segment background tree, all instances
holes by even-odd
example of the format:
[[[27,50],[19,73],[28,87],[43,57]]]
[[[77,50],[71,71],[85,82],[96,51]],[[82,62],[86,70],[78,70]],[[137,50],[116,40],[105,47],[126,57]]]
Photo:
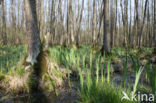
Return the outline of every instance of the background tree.
[[[7,45],[7,40],[6,27],[6,16],[5,5],[5,1],[3,0],[1,0],[2,10],[2,41],[3,45]]]
[[[155,51],[155,55],[156,53],[156,1],[154,0],[154,41]]]
[[[139,49],[141,46],[141,42],[142,32],[144,27],[146,15],[147,6],[148,0],[145,1],[145,7],[144,5],[145,10],[144,8],[144,13],[141,27],[140,28],[139,34],[137,35],[139,35],[139,39],[138,43]]]
[[[92,16],[93,14],[92,19],[92,38],[93,46],[97,45],[96,44],[96,29],[95,25],[96,21],[95,16],[96,4],[95,0],[93,0],[93,11]]]
[[[138,33],[139,27],[139,20],[138,7],[138,0],[135,0],[135,27],[136,35],[138,36],[139,34],[138,35],[139,31]],[[136,42],[137,40],[137,46],[138,44],[138,40],[139,42],[138,38],[137,38]]]
[[[84,0],[82,0],[82,6],[79,17],[78,22],[77,32],[75,33],[77,33],[76,36],[77,34],[76,40],[76,44],[78,47],[79,43],[79,36],[80,38],[79,34],[81,33],[80,29],[81,31],[81,25],[83,16],[84,4]]]
[[[73,0],[36,0],[36,8],[38,25],[40,36],[42,39],[49,31],[50,35],[50,44],[57,45],[62,44],[75,45],[82,45],[86,44],[89,45],[93,45],[96,40],[98,45],[103,45],[103,34],[104,28],[102,24],[104,17],[103,18],[104,12],[104,3],[103,5],[104,0],[78,0],[78,2],[73,2]],[[110,27],[109,31],[110,45],[112,47],[120,46],[121,47],[128,47],[130,43],[130,47],[139,47],[148,46],[153,47],[155,43],[155,28],[155,18],[154,14],[155,12],[154,6],[155,2],[154,0],[109,0],[111,6],[108,7],[110,16],[109,15],[110,22],[109,20]],[[26,19],[24,16],[24,0],[1,0],[0,13],[0,25],[1,23],[0,30],[0,44],[7,45],[13,45],[26,44],[28,40],[25,40],[26,36]]]
[[[106,54],[110,53],[110,44],[109,39],[110,33],[109,29],[110,31],[109,26],[109,18],[110,20],[109,15],[109,0],[104,0],[103,4],[104,6],[104,14],[103,19],[104,17],[103,24],[104,25],[103,28],[104,26],[103,31],[104,32],[103,39],[102,53],[104,55],[105,52]]]
[[[70,31],[70,36],[71,40],[70,43],[75,45],[74,42],[75,44],[75,40],[73,28],[73,10],[72,6],[73,4],[72,0],[70,0],[69,7],[69,13],[70,17],[69,21]]]

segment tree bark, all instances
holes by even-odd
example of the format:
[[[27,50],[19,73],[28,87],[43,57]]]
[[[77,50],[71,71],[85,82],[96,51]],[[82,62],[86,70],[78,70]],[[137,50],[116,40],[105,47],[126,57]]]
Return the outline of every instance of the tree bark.
[[[138,40],[139,42],[138,38],[139,40],[138,34],[139,36],[138,32],[139,34],[139,20],[138,7],[138,0],[135,0],[135,14],[136,12],[135,21],[135,29],[137,38],[136,41],[137,42],[136,45],[138,45]],[[134,43],[134,45],[135,45],[135,44]]]
[[[70,43],[70,39],[68,39],[69,37],[69,0],[65,0],[67,1],[67,15],[66,28],[66,33],[67,31],[66,36],[66,40],[69,45]]]
[[[25,2],[25,13],[26,23],[26,27],[27,33],[26,31],[27,36],[28,50],[28,56],[26,60],[27,62],[32,64],[33,65],[38,62],[37,61],[36,59],[40,52],[41,41],[40,40],[39,29],[37,23],[36,5],[36,1],[34,0],[24,0]]]
[[[92,42],[94,46],[96,42],[96,38],[95,25],[95,3],[96,5],[95,0],[93,0],[93,11],[92,24]]]
[[[156,0],[154,0],[154,48],[155,46],[154,52],[156,55]]]
[[[84,5],[84,0],[82,0],[82,6],[79,18],[78,28],[77,31],[76,43],[77,47],[79,43],[79,37],[81,25],[83,15]]]
[[[104,13],[103,4],[102,4],[100,9],[99,16],[99,26],[98,31],[97,40],[100,40],[100,35],[102,22]],[[102,0],[102,2],[103,2],[103,1]]]
[[[131,46],[132,45],[131,40],[131,31],[132,27],[131,29],[132,17],[132,11],[131,4],[131,0],[130,1],[130,22],[129,27],[128,40],[128,44]]]
[[[104,24],[103,29],[104,30],[103,33],[104,31],[103,40],[102,54],[103,55],[105,54],[103,53],[109,54],[110,52],[110,45],[109,38],[110,34],[109,27],[109,0],[104,0],[103,4],[104,2],[103,6],[104,4],[104,15],[103,26]]]
[[[60,29],[61,34],[59,34],[60,36],[60,44],[63,45],[63,36],[65,36],[64,33],[64,25],[63,24],[64,20],[63,22],[62,9],[62,0],[59,0],[59,8],[58,6],[59,9],[58,10],[60,22],[61,30]]]
[[[111,21],[110,21],[110,39],[112,39],[110,40],[110,45],[112,49],[114,44],[114,28],[115,26],[114,25],[117,25],[115,24],[115,7],[116,6],[115,3],[113,2],[113,0],[111,0],[111,5],[114,5],[114,7],[112,6],[110,7],[110,11],[111,12],[110,15],[111,17],[110,18],[111,18]],[[114,3],[114,4],[113,4]]]
[[[155,42],[155,48],[156,46],[156,0],[154,0],[154,30]]]
[[[12,24],[11,29],[12,27],[11,32],[12,30],[12,35],[16,35],[17,35],[16,28],[17,27],[16,22],[17,18],[16,20],[16,13],[14,13],[14,12],[16,8],[14,7],[16,7],[15,2],[15,0],[11,0],[11,8],[12,8],[11,12]],[[16,38],[17,37],[13,36],[12,39],[12,40],[15,45]]]
[[[124,39],[125,45],[127,48],[128,45],[127,38],[128,34],[127,36],[128,32],[128,0],[124,0]]]
[[[127,34],[128,30],[128,13],[127,15],[128,9],[128,1],[126,0],[124,0],[124,9],[123,7],[122,0],[120,0],[120,3],[122,15],[123,29],[123,33],[124,37],[123,35],[124,39],[123,46],[127,47],[127,37],[126,39],[128,32]]]
[[[73,29],[73,15],[72,4],[72,0],[70,0],[69,7],[69,13],[70,19],[69,20],[70,34],[71,39],[70,43],[72,44],[76,41],[75,40]]]
[[[55,23],[55,18],[56,20],[55,13],[55,0],[52,0],[51,9],[50,23],[50,33],[52,36],[52,42],[56,41],[55,40],[56,32],[55,28],[56,30]]]
[[[141,42],[142,32],[144,27],[146,15],[146,12],[148,0],[146,0],[145,5],[144,13],[143,18],[142,25],[140,31],[138,35],[139,35],[139,39],[138,43],[139,49],[141,46]]]
[[[5,0],[1,0],[2,10],[3,15],[2,16],[2,24],[3,22],[2,31],[2,41],[3,45],[7,45],[7,40],[6,27],[6,17],[5,4]]]

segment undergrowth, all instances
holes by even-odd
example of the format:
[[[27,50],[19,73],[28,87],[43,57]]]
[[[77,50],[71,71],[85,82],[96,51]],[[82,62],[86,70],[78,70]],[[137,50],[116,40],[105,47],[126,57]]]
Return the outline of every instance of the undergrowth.
[[[116,48],[112,49],[112,55],[110,56],[104,55],[104,57],[102,57],[100,53],[98,51],[94,50],[93,50],[89,47],[85,47],[85,46],[79,49],[67,48],[63,48],[60,46],[56,46],[58,47],[50,48],[49,50],[51,55],[51,59],[58,62],[61,65],[63,65],[69,69],[67,70],[76,70],[80,78],[80,93],[81,101],[79,102],[86,103],[135,103],[131,101],[120,101],[123,96],[122,90],[127,92],[127,94],[131,94],[130,91],[133,91],[133,96],[140,86],[139,81],[143,68],[148,68],[151,66],[147,65],[143,65],[143,67],[140,63],[140,57],[136,55],[140,53],[151,53],[153,49],[146,49],[144,48],[140,51],[136,49],[131,49],[127,51],[125,49],[121,48]],[[111,76],[113,75],[113,71],[112,62],[118,62],[119,60],[123,65],[123,85],[116,87],[115,88],[111,80]],[[127,75],[129,75],[128,71],[133,73],[134,74],[135,72],[135,81],[133,85],[132,89],[127,89],[128,84],[126,86],[127,80]],[[153,72],[152,76],[147,75],[152,85],[153,91],[155,91],[155,80],[151,77],[155,74]],[[132,67],[127,66],[130,62],[132,65]],[[148,72],[147,70],[147,74],[150,74],[149,70]],[[69,74],[67,78],[70,78]]]
[[[71,71],[76,71],[77,75],[78,75],[80,87],[79,88],[80,98],[79,102],[84,103],[136,103],[134,102],[125,100],[121,101],[121,99],[123,96],[123,91],[127,93],[128,95],[132,95],[130,91],[133,91],[133,95],[137,92],[141,85],[139,82],[140,78],[141,78],[142,74],[145,75],[145,78],[152,88],[147,88],[152,90],[154,94],[156,90],[156,69],[155,71],[156,66],[148,62],[143,65],[139,62],[143,59],[147,59],[151,56],[147,54],[154,52],[152,48],[142,48],[141,50],[135,49],[126,50],[122,48],[113,48],[111,52],[111,55],[107,56],[108,55],[101,56],[100,52],[98,50],[94,50],[89,46],[81,46],[81,48],[75,49],[71,47],[68,47],[64,48],[60,46],[56,46],[48,49],[49,53],[49,58],[51,62],[56,62],[61,66],[66,68],[70,87],[72,82],[70,79]],[[0,70],[0,82],[6,78],[7,77],[3,74],[22,77],[24,73],[25,75],[25,70],[23,69],[17,68],[19,69],[14,68],[18,61],[20,61],[22,57],[22,55],[25,55],[25,47],[21,46],[22,47],[15,47],[13,50],[8,47],[1,47],[0,50],[0,65],[1,63]],[[56,88],[52,88],[51,84],[54,85],[58,80],[52,79],[51,76],[55,75],[60,78],[62,78],[62,74],[60,74],[57,68],[58,67],[54,65],[55,71],[51,69],[46,73],[45,74],[43,78],[41,78],[48,82],[46,82],[46,88],[49,89],[53,90]],[[111,78],[115,73],[114,72],[113,63],[119,63],[123,66],[123,70],[121,70],[123,81],[122,85],[115,86],[112,81]],[[131,74],[129,73],[135,74],[135,81],[132,87],[133,88],[129,88],[127,82],[127,76]],[[20,56],[18,57],[13,57],[7,60],[7,59],[3,59],[5,54],[7,58],[12,54],[17,54]],[[36,83],[32,79],[30,84]],[[18,51],[21,51],[21,54],[19,55]],[[6,60],[5,64],[4,62],[3,64],[4,60]],[[48,73],[54,73],[50,75]],[[11,62],[15,62],[15,64],[13,63]],[[131,64],[130,66],[128,65]],[[142,88],[144,87],[143,85]]]

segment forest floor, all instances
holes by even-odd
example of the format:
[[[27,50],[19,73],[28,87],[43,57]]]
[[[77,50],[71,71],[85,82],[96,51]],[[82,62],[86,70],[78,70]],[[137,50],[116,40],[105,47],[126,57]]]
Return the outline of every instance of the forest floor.
[[[127,50],[123,48],[113,48],[111,51],[111,55],[107,56],[101,56],[100,51],[100,47],[95,50],[90,47],[92,46],[82,46],[76,50],[71,47],[67,47],[55,46],[48,49],[49,53],[49,57],[50,61],[56,63],[58,69],[65,71],[66,75],[62,85],[58,87],[59,89],[49,92],[46,96],[48,100],[48,103],[90,103],[140,103],[137,101],[127,101],[129,100],[120,101],[123,96],[123,91],[127,93],[129,97],[132,91],[136,93],[146,93],[148,94],[155,93],[156,89],[156,55],[153,53],[154,49],[152,48],[145,47],[139,50],[137,49],[131,49]],[[14,47],[0,47],[0,102],[5,103],[32,103],[28,102],[31,96],[31,95],[25,93],[23,94],[18,92],[19,94],[13,92],[7,91],[2,88],[4,85],[7,86],[4,76],[9,76],[13,73],[21,76],[24,71],[20,70],[16,71],[14,70],[23,59],[26,54],[25,46],[18,46]],[[34,94],[34,96],[38,95],[41,97],[39,93],[38,94]],[[146,102],[150,102],[149,100]]]

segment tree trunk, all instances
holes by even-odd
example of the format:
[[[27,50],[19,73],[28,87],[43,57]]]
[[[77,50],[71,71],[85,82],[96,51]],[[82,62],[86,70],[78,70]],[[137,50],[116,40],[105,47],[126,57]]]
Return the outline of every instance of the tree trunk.
[[[52,0],[51,9],[50,23],[50,33],[52,36],[52,43],[54,43],[56,34],[56,32],[55,27],[56,29],[55,24],[55,18],[56,20],[55,13],[55,0]]]
[[[36,59],[40,52],[41,47],[40,49],[41,43],[40,38],[39,31],[37,23],[36,5],[36,1],[34,0],[25,0],[25,13],[26,23],[26,27],[27,33],[26,31],[27,36],[28,50],[28,56],[26,60],[27,62],[32,64],[33,65],[38,62],[37,61]]]
[[[88,8],[87,6],[88,10],[88,16],[87,14],[88,18],[87,16],[88,29],[87,35],[90,35],[90,0],[88,0],[87,4]],[[87,40],[86,44],[88,44],[90,41],[91,40]]]
[[[154,51],[156,55],[156,0],[154,0],[154,46],[155,48]]]
[[[136,45],[138,45],[138,44],[139,39],[138,41],[139,36],[138,38],[139,33],[138,35],[139,31],[138,33],[139,27],[139,20],[138,7],[138,0],[135,0],[135,14],[136,12],[135,21],[135,28],[137,37],[136,42],[137,42]],[[135,45],[135,44],[134,43],[134,45]]]
[[[110,52],[110,45],[109,38],[110,34],[109,27],[109,0],[104,0],[103,4],[104,2],[104,15],[103,26],[104,24],[103,28],[104,26],[103,31],[104,29],[103,33],[104,31],[103,40],[103,44],[102,51],[102,55],[104,55],[104,53],[109,54]]]
[[[70,43],[73,44],[75,43],[75,39],[73,29],[73,16],[72,3],[73,5],[72,0],[70,0],[69,7],[69,17],[70,15],[69,19],[70,17],[69,21],[70,33],[71,40]]]
[[[70,41],[69,36],[70,38],[69,33],[69,0],[65,0],[67,1],[67,15],[66,28],[66,33],[67,31],[66,36],[66,40],[67,44],[70,44]]]
[[[156,0],[154,0],[154,30],[155,42],[155,48],[156,46]]]
[[[41,4],[42,1],[40,0],[36,1],[38,2],[38,11],[37,9],[38,17],[38,25],[40,35],[42,30],[41,31],[42,27],[41,29],[42,24],[41,26],[42,19],[41,15],[42,17],[42,11],[40,10],[42,10],[41,6],[42,2]]]
[[[104,13],[103,4],[102,4],[100,9],[99,16],[99,26],[98,30],[97,41],[100,40],[100,35],[102,22]],[[103,1],[102,0],[102,2],[103,2]]]
[[[128,32],[127,34],[128,29],[127,25],[128,27],[128,13],[127,15],[128,9],[128,1],[126,0],[124,0],[124,9],[123,7],[122,0],[120,0],[120,3],[122,15],[123,29],[123,33],[124,37],[123,35],[124,39],[123,46],[127,47],[127,37],[126,39]]]
[[[64,33],[64,25],[63,24],[64,20],[63,22],[62,9],[62,0],[59,0],[59,9],[58,10],[60,22],[61,30],[60,32],[62,33],[58,35],[60,35],[60,44],[63,45],[63,38],[64,40],[63,36],[65,36]]]
[[[126,48],[128,45],[127,39],[128,29],[128,0],[124,0],[124,41]]]
[[[7,45],[7,41],[6,28],[6,16],[5,5],[5,1],[3,0],[1,0],[2,10],[3,15],[2,16],[2,24],[3,22],[2,31],[2,41],[3,45]]]
[[[129,27],[128,40],[128,44],[131,46],[132,45],[131,40],[131,31],[132,27],[131,29],[132,17],[132,11],[131,4],[131,0],[130,1],[130,22]]]
[[[16,13],[14,13],[14,12],[16,8],[14,7],[16,7],[15,2],[15,0],[11,0],[11,9],[12,9],[11,13],[12,11],[11,16],[12,20],[12,24],[11,29],[12,27],[11,32],[12,30],[12,35],[16,35],[17,35],[16,30]],[[17,37],[13,36],[12,39],[12,40],[15,45],[16,38]]]
[[[92,24],[92,39],[93,47],[96,43],[96,38],[95,25],[95,8],[96,10],[95,6],[96,2],[95,4],[95,0],[93,0],[93,11]]]
[[[146,15],[146,12],[148,0],[146,0],[145,5],[144,13],[143,18],[142,25],[140,31],[138,35],[139,35],[139,39],[138,43],[139,49],[141,46],[141,42],[142,32],[144,27]]]
[[[77,31],[76,44],[78,47],[79,43],[79,35],[81,31],[80,31],[82,19],[83,15],[84,5],[84,0],[82,0],[82,6],[79,18],[78,27]]]
[[[111,0],[111,5],[114,5],[114,7],[113,6],[110,7],[110,15],[111,17],[110,18],[111,18],[111,21],[110,21],[110,38],[111,40],[110,40],[110,45],[112,49],[114,44],[114,27],[115,27],[114,25],[115,25],[115,8],[114,7],[115,7],[115,3],[113,2],[113,0]],[[114,3],[114,4],[113,3]]]

